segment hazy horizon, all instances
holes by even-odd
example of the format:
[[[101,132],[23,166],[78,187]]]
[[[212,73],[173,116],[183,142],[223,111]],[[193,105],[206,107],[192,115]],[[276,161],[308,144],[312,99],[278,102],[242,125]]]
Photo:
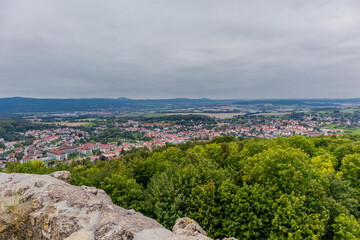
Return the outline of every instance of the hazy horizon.
[[[248,101],[255,100],[287,100],[334,100],[355,99],[360,99],[360,97],[337,98],[211,98],[207,97],[199,98],[181,97],[167,98],[141,98],[119,97],[83,97],[79,98],[71,97],[64,98],[56,97],[58,98],[52,97],[54,98],[38,97],[28,97],[15,96],[11,97],[0,97],[0,99],[19,98],[28,99],[26,98],[33,99],[64,99],[111,99],[115,100],[125,98],[123,99],[136,100],[162,100],[179,99],[200,100],[204,99],[211,100],[234,100],[245,101],[250,100]]]
[[[17,96],[39,98],[117,98],[124,96],[134,99],[207,98],[212,99],[281,99],[358,98],[360,86],[360,2],[353,0],[288,1],[284,0],[266,1],[223,1],[207,0],[191,1],[139,0],[129,1],[61,0],[49,1],[3,0],[0,4],[0,98]]]

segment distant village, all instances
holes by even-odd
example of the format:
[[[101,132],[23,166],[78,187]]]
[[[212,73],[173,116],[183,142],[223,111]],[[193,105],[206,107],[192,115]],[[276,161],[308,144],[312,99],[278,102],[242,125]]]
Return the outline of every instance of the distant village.
[[[322,118],[309,115],[300,120],[263,118],[250,118],[241,123],[236,123],[229,121],[220,121],[213,124],[202,124],[204,123],[182,125],[165,122],[157,122],[137,121],[131,120],[121,123],[115,122],[114,127],[128,132],[141,134],[148,141],[127,141],[127,139],[121,139],[117,142],[102,143],[91,141],[88,132],[75,128],[69,127],[65,128],[38,130],[30,130],[19,134],[26,136],[30,136],[34,139],[31,145],[25,146],[22,141],[14,141],[8,142],[1,138],[0,141],[6,148],[0,148],[0,168],[5,168],[7,162],[18,162],[23,163],[36,160],[45,162],[58,161],[90,160],[118,158],[133,148],[139,148],[146,147],[151,152],[153,148],[163,146],[167,144],[174,144],[185,143],[189,141],[207,141],[220,136],[228,135],[232,135],[237,138],[243,137],[244,138],[275,138],[279,136],[288,137],[297,134],[310,137],[322,135],[329,136],[333,135],[337,136],[343,133],[345,129],[339,128],[329,128],[328,126],[335,126],[345,124],[339,120],[340,119],[329,117]],[[97,126],[95,131],[98,132],[104,131],[109,126]],[[345,125],[355,125],[350,121],[346,121]]]

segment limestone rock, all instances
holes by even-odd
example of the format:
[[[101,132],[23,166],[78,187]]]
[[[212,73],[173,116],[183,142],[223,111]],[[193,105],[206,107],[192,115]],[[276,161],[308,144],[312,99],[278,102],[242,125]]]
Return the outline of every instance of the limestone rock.
[[[161,228],[149,228],[151,229],[146,229],[139,232],[135,234],[134,239],[135,240],[140,240],[157,239],[168,239],[167,237],[169,236],[169,232],[167,229]]]
[[[69,237],[67,238],[64,239],[66,240],[90,240],[91,238],[92,233],[90,232],[81,230],[81,231],[76,232]]]
[[[66,170],[48,175],[14,174],[0,173],[0,240],[22,239],[73,240],[183,240],[209,240],[204,230],[194,221],[188,218],[182,218],[177,220],[172,232],[166,229],[157,222],[133,210],[127,210],[115,205],[103,190],[85,186],[78,187],[70,185],[71,175]]]
[[[71,173],[68,171],[57,171],[59,172],[54,172],[49,175],[51,176],[64,181],[68,183],[70,183],[71,179]]]
[[[207,236],[206,232],[202,229],[198,223],[191,219],[187,217],[185,217],[183,218],[177,219],[174,226],[172,230],[174,234],[182,234],[190,236],[195,236],[199,234],[201,234],[205,236]]]
[[[62,239],[73,240],[79,239],[98,240],[126,239],[129,240],[133,239],[136,234],[146,229],[162,229],[162,238],[171,236],[171,232],[167,230],[154,220],[146,217],[137,212],[127,210],[113,204],[108,195],[102,190],[86,186],[78,187],[68,184],[71,178],[70,173],[65,171],[53,173],[49,175],[13,174],[0,173],[0,240],[13,238],[58,240]],[[152,239],[162,239],[160,237]]]

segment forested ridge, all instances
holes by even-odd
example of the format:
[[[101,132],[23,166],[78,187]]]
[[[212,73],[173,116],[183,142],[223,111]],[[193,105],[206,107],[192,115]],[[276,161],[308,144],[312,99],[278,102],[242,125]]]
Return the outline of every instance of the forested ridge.
[[[4,138],[5,141],[11,141],[26,140],[30,138],[20,134],[19,132],[25,133],[26,131],[31,130],[42,130],[52,128],[58,128],[60,127],[53,124],[35,124],[28,121],[20,120],[0,120],[0,138]]]
[[[158,148],[152,152],[142,149],[116,160],[91,162],[87,161],[75,162],[68,165],[59,163],[54,167],[46,167],[42,162],[30,162],[19,165],[10,163],[6,171],[15,172],[45,174],[53,171],[68,170],[72,173],[72,184],[93,186],[104,189],[116,204],[126,208],[131,208],[157,220],[167,228],[171,228],[175,219],[186,216],[192,218],[200,224],[212,238],[221,238],[225,236],[231,236],[241,239],[360,239],[359,209],[360,171],[360,137],[323,137],[309,138],[296,135],[290,138],[262,139],[235,139],[228,136],[214,139],[210,142],[189,143]]]

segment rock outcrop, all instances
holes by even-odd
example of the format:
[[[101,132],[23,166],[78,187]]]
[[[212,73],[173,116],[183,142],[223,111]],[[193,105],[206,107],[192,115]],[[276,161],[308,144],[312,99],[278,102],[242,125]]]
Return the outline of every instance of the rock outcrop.
[[[0,240],[21,239],[40,239],[55,240],[59,239],[74,240],[85,240],[89,239],[102,240],[144,240],[148,239],[155,240],[208,240],[206,233],[196,222],[188,218],[177,219],[172,232],[166,229],[156,221],[132,210],[127,210],[115,205],[103,190],[85,186],[77,187],[69,184],[71,177],[69,172],[63,171],[47,175],[13,174],[0,173]]]

